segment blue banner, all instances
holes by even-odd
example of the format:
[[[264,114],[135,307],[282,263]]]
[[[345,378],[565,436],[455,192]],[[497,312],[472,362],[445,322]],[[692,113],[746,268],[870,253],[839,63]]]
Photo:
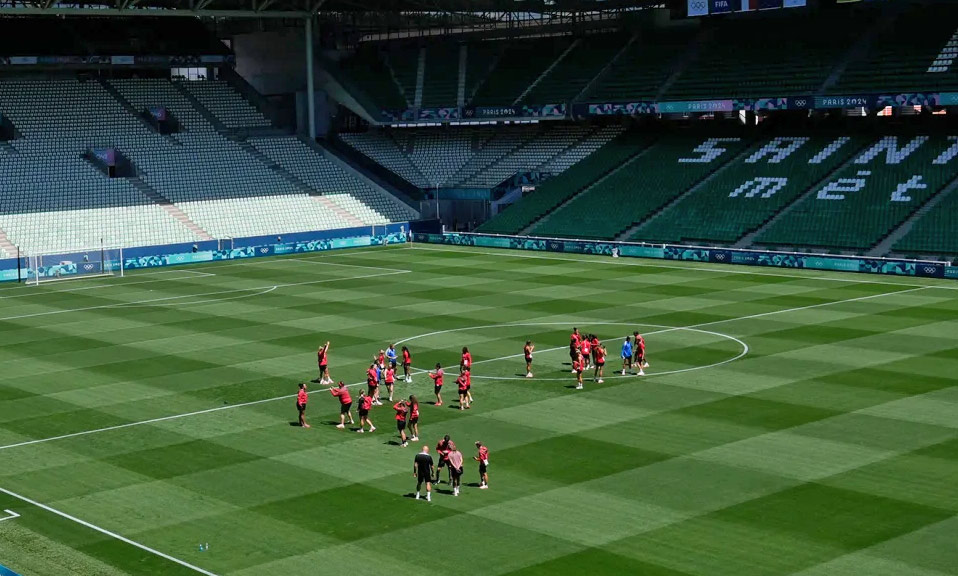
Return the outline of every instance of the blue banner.
[[[709,4],[708,9],[711,14],[719,14],[731,12],[733,11],[733,0],[709,0]]]
[[[416,233],[415,242],[453,245],[606,255],[613,256],[616,251],[619,256],[760,266],[893,275],[904,276],[958,279],[958,267],[948,266],[940,262],[888,259],[871,259],[855,257],[708,248],[668,245],[657,246],[598,241],[519,237],[476,234],[438,234]]]

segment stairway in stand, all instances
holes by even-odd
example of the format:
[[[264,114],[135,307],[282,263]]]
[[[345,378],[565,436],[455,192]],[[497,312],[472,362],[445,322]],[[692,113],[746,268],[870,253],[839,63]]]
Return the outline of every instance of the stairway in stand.
[[[193,221],[177,206],[147,183],[138,177],[127,178],[130,183],[152,201],[163,209],[174,218],[183,224],[201,240],[213,240],[212,236]]]

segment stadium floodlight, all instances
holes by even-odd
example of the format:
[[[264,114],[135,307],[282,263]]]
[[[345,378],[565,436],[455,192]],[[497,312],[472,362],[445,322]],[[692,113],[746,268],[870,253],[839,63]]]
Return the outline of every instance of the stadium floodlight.
[[[124,276],[125,267],[122,247],[114,246],[99,246],[85,249],[73,249],[34,253],[28,256],[27,283],[36,285],[47,282],[63,280],[103,276]]]

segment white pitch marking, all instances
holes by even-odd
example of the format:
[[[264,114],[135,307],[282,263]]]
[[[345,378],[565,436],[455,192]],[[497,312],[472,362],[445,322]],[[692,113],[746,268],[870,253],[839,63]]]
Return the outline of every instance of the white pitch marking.
[[[634,262],[620,258],[604,260],[596,259],[581,259],[565,257],[548,257],[535,254],[518,254],[506,252],[492,252],[464,249],[448,249],[418,246],[408,248],[414,250],[445,252],[468,254],[477,254],[501,257],[564,261],[580,263],[592,263],[681,270],[729,274],[764,276],[839,282],[943,289],[948,290],[958,290],[956,286],[927,285],[899,282],[889,282],[822,276],[808,276],[797,274],[771,273],[746,270],[737,270],[731,266],[727,269],[704,268],[700,267],[645,263],[640,261]]]
[[[1,487],[0,492],[19,500],[76,523],[110,537],[172,562],[206,576],[218,576],[214,573],[206,570],[128,538],[88,522],[39,502]]]
[[[12,444],[0,446],[0,450],[43,443],[114,430],[122,429],[142,425],[172,420],[215,412],[293,398],[295,394],[281,396],[197,411],[124,424],[52,437],[30,440]],[[781,310],[761,314],[764,316],[802,310],[809,308],[809,306]],[[739,317],[685,327],[686,328],[695,328],[720,322],[725,322],[749,318],[749,317]],[[862,300],[862,297],[819,304],[814,306],[821,306],[838,304],[850,301]],[[870,296],[872,298],[897,294],[907,291],[896,291]],[[352,383],[349,387],[364,385],[366,382]],[[416,337],[426,337],[431,334],[424,334]],[[397,342],[409,341],[409,338]],[[569,321],[562,324],[570,324]]]
[[[15,320],[34,317],[112,308],[142,304],[146,304],[191,298],[241,292],[253,292],[259,290],[274,289],[349,280],[387,276],[399,274],[410,273],[409,269],[375,274],[318,280],[258,287],[246,289],[236,289],[152,299],[129,302],[121,302],[109,304],[71,309],[55,310],[44,312],[4,317],[0,317],[0,321]]]
[[[258,296],[266,294],[276,290],[278,286],[272,286],[260,292],[224,298],[186,302],[175,302],[155,304],[141,304],[121,305],[116,307],[129,308],[143,308],[161,306],[175,306],[182,307],[196,305],[225,302],[230,301]]]
[[[698,329],[691,327],[677,327],[645,323],[613,322],[585,322],[586,325],[595,326],[611,325],[632,326],[648,326],[663,329],[643,333],[647,336],[678,330],[684,330],[711,335],[736,342],[742,347],[742,351],[736,356],[712,364],[659,372],[650,373],[649,376],[658,376],[682,373],[716,367],[733,362],[747,355],[750,350],[749,346],[743,341],[727,334]],[[399,340],[395,344],[400,344],[422,338],[454,332],[517,326],[540,326],[569,325],[569,322],[526,322],[486,325],[443,330]],[[474,375],[472,378],[490,380],[516,380],[525,381],[526,377],[506,377]],[[472,365],[521,357],[522,353],[476,361]],[[568,349],[568,345],[541,350],[537,353],[545,353]],[[553,378],[538,378],[537,381],[565,381],[565,379]],[[630,376],[615,375],[614,371],[606,378],[629,378]],[[624,336],[608,339],[613,342],[624,339]],[[448,373],[458,375],[458,371],[451,371]],[[416,373],[424,373],[428,371],[420,370]]]
[[[0,522],[1,522],[17,518],[21,517],[20,516],[20,514],[8,509],[4,509],[3,512],[4,512],[8,515],[6,517],[0,518]]]

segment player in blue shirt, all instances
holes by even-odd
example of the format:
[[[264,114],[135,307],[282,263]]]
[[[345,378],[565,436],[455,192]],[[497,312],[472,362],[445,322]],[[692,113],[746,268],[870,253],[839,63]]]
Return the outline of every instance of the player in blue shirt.
[[[632,343],[630,337],[627,336],[622,346],[622,351],[621,353],[623,364],[621,375],[625,375],[627,369],[631,370],[633,349]]]
[[[391,368],[395,370],[397,366],[397,353],[395,349],[394,344],[390,344],[385,353],[387,362]]]

